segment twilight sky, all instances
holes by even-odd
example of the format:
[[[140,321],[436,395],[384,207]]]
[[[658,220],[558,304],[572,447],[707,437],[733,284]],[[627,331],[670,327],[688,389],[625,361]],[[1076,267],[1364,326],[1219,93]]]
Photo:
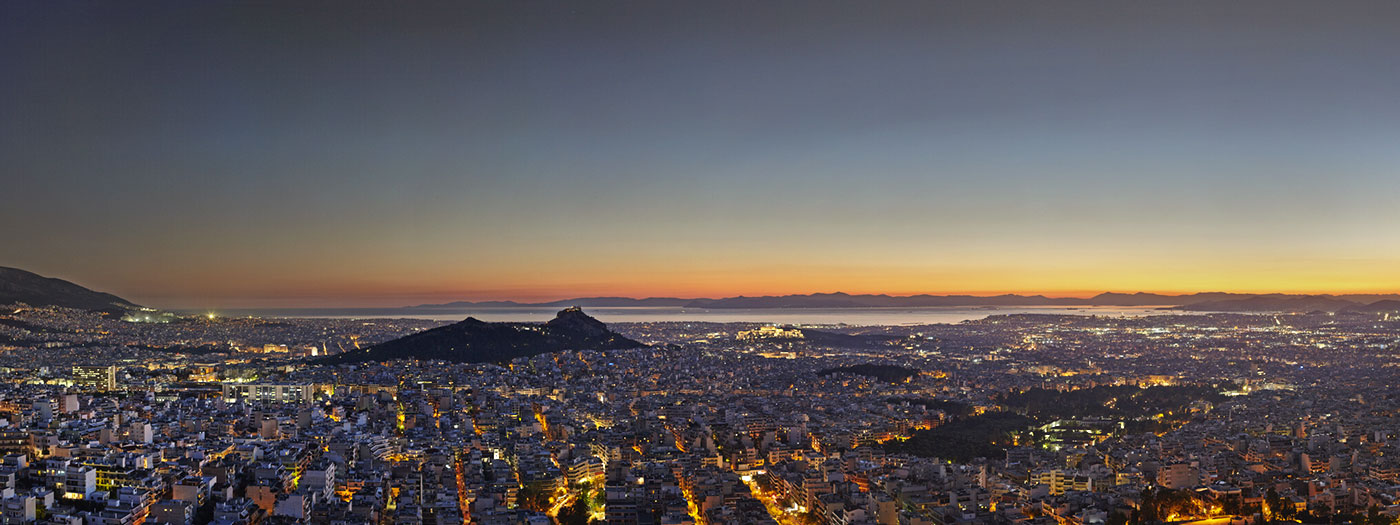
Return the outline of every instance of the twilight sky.
[[[718,296],[816,292],[1092,294],[1101,291],[1400,292],[1400,2],[716,2],[453,2],[409,11],[398,3],[36,2],[0,3],[0,264],[64,278],[156,307],[373,306],[465,299],[550,299],[586,295]]]

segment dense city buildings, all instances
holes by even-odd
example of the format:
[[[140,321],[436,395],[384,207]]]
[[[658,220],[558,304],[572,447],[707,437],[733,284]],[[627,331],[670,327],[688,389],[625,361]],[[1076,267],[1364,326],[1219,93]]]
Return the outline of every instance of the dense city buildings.
[[[0,525],[1400,525],[1400,1],[760,1],[0,0]]]
[[[1390,525],[1400,511],[1400,396],[1392,391],[1400,366],[1400,318],[1383,313],[1094,315],[995,315],[963,323],[903,326],[774,326],[751,323],[632,323],[607,327],[648,346],[618,350],[569,349],[495,364],[411,360],[317,365],[323,347],[332,355],[442,325],[431,321],[174,317],[155,324],[72,309],[14,306],[2,317],[0,467],[6,523],[420,523],[793,524],[879,525],[1312,522]]]

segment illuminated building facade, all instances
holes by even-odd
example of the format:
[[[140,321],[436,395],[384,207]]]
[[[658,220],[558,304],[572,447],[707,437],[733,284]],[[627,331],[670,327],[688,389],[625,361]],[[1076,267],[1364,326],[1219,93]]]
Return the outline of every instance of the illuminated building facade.
[[[223,388],[223,399],[230,402],[243,400],[257,402],[287,403],[304,402],[309,402],[313,400],[314,386],[309,384],[235,383],[224,383]]]
[[[117,388],[116,374],[117,366],[73,366],[73,379],[75,386],[100,392],[111,391]]]

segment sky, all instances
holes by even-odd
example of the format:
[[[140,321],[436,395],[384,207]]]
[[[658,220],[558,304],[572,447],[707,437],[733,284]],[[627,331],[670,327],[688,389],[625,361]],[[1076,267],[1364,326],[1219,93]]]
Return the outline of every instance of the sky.
[[[0,264],[64,278],[156,307],[389,306],[472,299],[536,300],[598,295],[711,297],[818,292],[1090,295],[1101,291],[1400,292],[1400,30],[1400,3],[1390,2],[460,2],[406,5],[395,2],[19,2],[0,3]]]

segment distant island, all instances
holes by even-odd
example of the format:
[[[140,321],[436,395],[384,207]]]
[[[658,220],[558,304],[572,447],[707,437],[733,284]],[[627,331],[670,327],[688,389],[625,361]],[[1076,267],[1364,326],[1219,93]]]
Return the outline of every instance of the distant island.
[[[587,315],[580,308],[572,307],[560,311],[554,319],[544,323],[492,323],[469,318],[457,323],[428,330],[375,345],[366,349],[339,354],[320,359],[315,363],[328,365],[408,359],[459,362],[507,362],[513,359],[566,350],[608,350],[637,348],[645,345],[610,331],[605,324]]]
[[[1308,296],[1301,296],[1277,294],[1263,295],[1202,302],[1183,305],[1174,308],[1186,311],[1249,312],[1328,312],[1363,311],[1374,305],[1382,306],[1388,302],[1396,302],[1391,300],[1383,300],[1368,304],[1337,297],[1312,295]]]

